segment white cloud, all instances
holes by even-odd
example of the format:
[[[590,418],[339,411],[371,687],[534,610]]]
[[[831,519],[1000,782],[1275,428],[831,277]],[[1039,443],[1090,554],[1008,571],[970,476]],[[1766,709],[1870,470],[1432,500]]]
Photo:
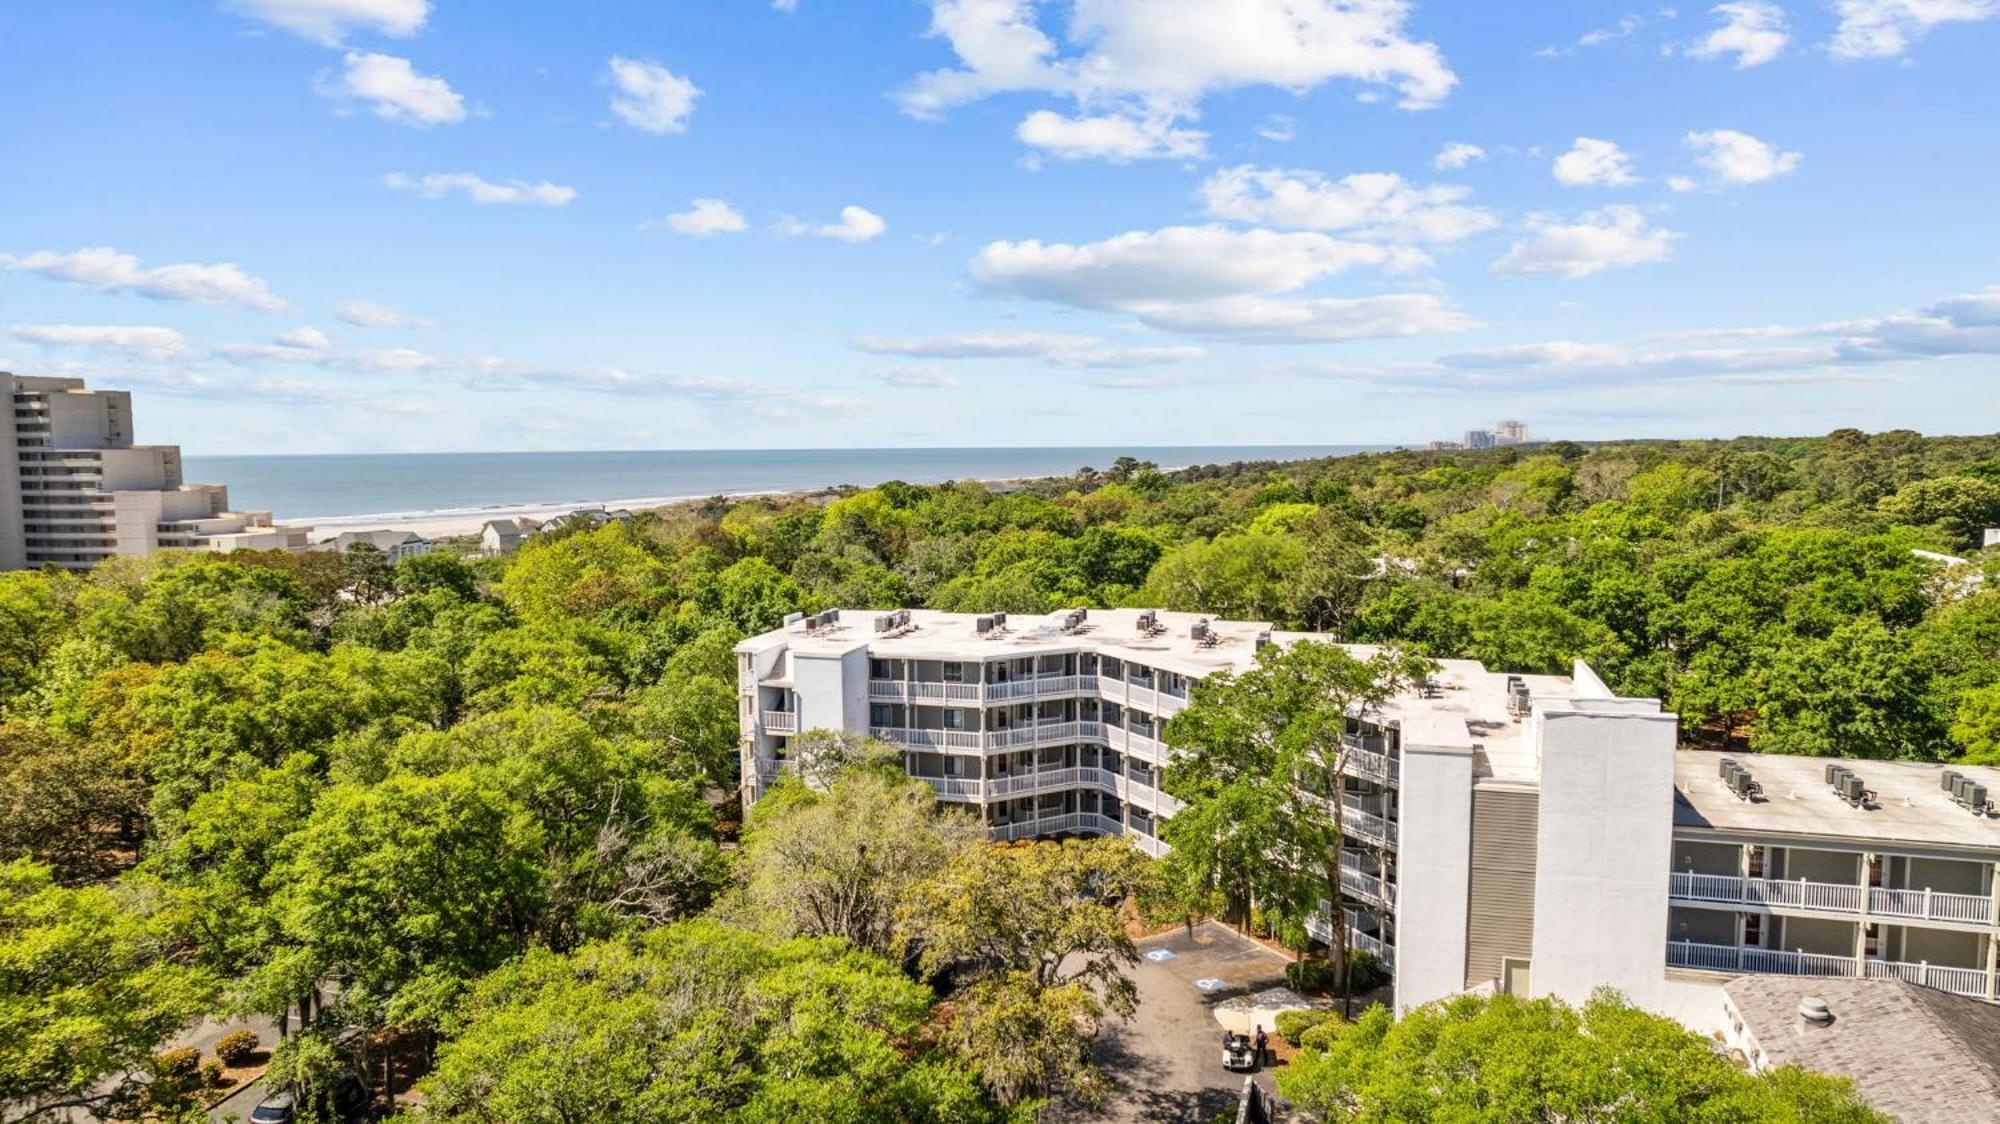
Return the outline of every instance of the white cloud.
[[[912,389],[941,389],[958,387],[959,381],[955,375],[936,364],[929,364],[899,368],[878,373],[877,377],[886,384],[894,387]]]
[[[1735,58],[1735,69],[1744,70],[1768,63],[1778,57],[1789,42],[1786,16],[1782,8],[1768,0],[1739,0],[1714,6],[1710,11],[1722,21],[1720,25],[1687,51],[1690,56],[1702,59],[1713,59],[1732,54]]]
[[[1400,247],[1338,240],[1318,232],[1236,231],[1218,225],[1131,232],[1093,243],[994,242],[983,248],[969,266],[973,281],[982,292],[1041,300],[1078,308],[1125,313],[1162,330],[1267,342],[1310,342],[1462,330],[1471,323],[1434,294],[1402,294],[1356,299],[1286,296],[1310,284],[1358,266],[1396,267],[1409,261],[1410,252]]]
[[[689,210],[668,215],[662,220],[642,224],[647,227],[663,226],[674,231],[699,237],[742,232],[749,227],[745,217],[723,200],[712,198],[694,199]]]
[[[659,63],[613,56],[608,63],[611,81],[619,92],[612,98],[611,111],[621,120],[635,128],[655,134],[680,133],[686,131],[686,121],[702,91],[686,78],[675,75]]]
[[[1686,193],[1698,190],[1700,183],[1693,178],[1683,175],[1671,175],[1665,181],[1670,190],[1679,193]]]
[[[1271,114],[1255,129],[1256,135],[1266,140],[1281,143],[1288,143],[1296,138],[1296,120],[1286,114]]]
[[[1041,358],[1086,348],[1096,342],[1092,336],[1027,332],[972,332],[967,333],[905,336],[863,335],[853,338],[854,347],[872,354],[941,359],[1029,357]]]
[[[1709,172],[1712,181],[1726,185],[1746,185],[1759,183],[1788,174],[1797,168],[1802,159],[1801,153],[1781,151],[1753,136],[1736,130],[1720,129],[1687,133],[1685,143],[1695,154],[1695,161]]]
[[[1485,158],[1486,154],[1484,149],[1477,145],[1464,142],[1450,142],[1443,146],[1433,160],[1434,167],[1440,170],[1461,170],[1471,163]]]
[[[344,322],[364,327],[379,328],[410,326],[429,326],[428,322],[415,319],[394,308],[374,301],[362,299],[342,302],[334,306],[334,315]]]
[[[1202,347],[1189,345],[1168,345],[1119,348],[1093,349],[1060,353],[1050,357],[1050,363],[1056,366],[1098,369],[1131,369],[1157,367],[1187,362],[1205,357],[1208,352]]]
[[[1567,186],[1627,186],[1641,182],[1632,172],[1630,155],[1613,142],[1587,137],[1578,137],[1572,147],[1553,162],[1552,171],[1557,181]]]
[[[771,5],[773,9],[781,12],[790,13],[795,11],[797,6],[797,0],[772,0]]]
[[[1265,169],[1244,165],[1214,172],[1199,189],[1208,215],[1250,224],[1267,224],[1291,228],[1346,231],[1359,238],[1430,243],[1452,243],[1498,225],[1498,218],[1489,210],[1464,204],[1470,189],[1457,186],[1416,186],[1391,173],[1361,173],[1331,181],[1314,171]]]
[[[1641,29],[1645,23],[1644,17],[1628,13],[1620,18],[1614,26],[1590,29],[1578,37],[1573,46],[1567,47],[1546,46],[1534,52],[1540,58],[1555,58],[1574,54],[1578,51],[1629,37]],[[1662,12],[1664,18],[1671,18],[1673,10],[1667,9]]]
[[[1934,27],[1947,22],[1976,22],[2000,15],[2000,0],[1836,0],[1834,7],[1840,22],[1827,48],[1836,58],[1847,59],[1899,57]]]
[[[1480,325],[1435,293],[1403,293],[1357,298],[1283,298],[1240,296],[1188,302],[1154,302],[1132,309],[1143,321],[1161,329],[1255,343],[1319,343],[1465,332]]]
[[[332,97],[357,99],[369,103],[375,115],[385,120],[421,128],[461,122],[467,117],[464,101],[442,78],[418,74],[408,59],[378,53],[348,52],[344,57],[344,72],[338,82],[322,83],[322,91]]]
[[[575,199],[578,193],[574,188],[545,181],[535,185],[518,179],[494,183],[472,173],[430,173],[416,178],[402,173],[390,173],[382,179],[385,186],[431,199],[441,198],[453,192],[460,192],[473,202],[481,204],[513,204],[561,207]]]
[[[1667,260],[1678,233],[1649,225],[1645,215],[1637,207],[1618,205],[1582,214],[1572,223],[1547,215],[1529,216],[1529,236],[1515,242],[1504,256],[1493,264],[1492,271],[1504,275],[1554,273],[1577,279],[1605,270]]]
[[[1887,363],[1909,364],[1967,356],[2000,355],[2000,285],[1933,303],[1920,309],[1872,319],[1835,321],[1809,325],[1701,329],[1652,335],[1638,344],[1622,342],[1597,343],[1562,340],[1464,351],[1425,362],[1333,371],[1387,382],[1411,382],[1457,388],[1546,386],[1631,383],[1656,384],[1664,380],[1742,383],[1853,381],[1879,377],[1868,372]],[[1823,340],[1827,343],[1792,342],[1768,347],[1656,347],[1657,342],[1728,340]]]
[[[906,113],[935,119],[954,107],[998,93],[1037,92],[1071,99],[1087,114],[1177,122],[1197,117],[1202,99],[1212,92],[1252,86],[1274,86],[1299,94],[1338,78],[1396,91],[1403,108],[1418,109],[1440,105],[1458,80],[1433,44],[1408,37],[1409,0],[1077,0],[1043,4],[1033,0],[931,0],[931,35],[949,42],[959,65],[918,75],[898,96]],[[1060,43],[1040,23],[1044,12],[1065,37]]]
[[[155,299],[198,304],[233,304],[261,311],[276,312],[287,308],[286,302],[271,293],[265,281],[249,275],[235,263],[180,263],[142,269],[136,258],[107,247],[93,247],[66,254],[46,250],[19,257],[0,253],[0,268],[32,273],[106,292],[127,292]]]
[[[421,31],[429,15],[429,0],[227,0],[227,7],[250,17],[291,32],[325,46],[337,46],[351,30],[367,30],[393,37],[409,37]]]
[[[838,222],[820,225],[812,230],[815,235],[853,243],[864,242],[877,237],[886,231],[887,223],[882,217],[860,206],[850,205],[842,207]]]
[[[274,341],[278,346],[297,349],[315,351],[329,349],[332,345],[330,339],[319,329],[309,326],[300,326],[279,335]]]
[[[1156,158],[1196,158],[1205,154],[1206,133],[1173,127],[1173,118],[1162,116],[1140,118],[1118,114],[1066,116],[1045,109],[1030,113],[1017,128],[1016,137],[1025,144],[1063,160],[1098,158],[1117,163]]]
[[[187,357],[192,353],[184,337],[173,329],[156,326],[57,324],[15,324],[8,329],[15,338],[46,346],[80,347],[117,351],[141,360],[164,362]]]
[[[1085,308],[1124,309],[1138,303],[1289,291],[1356,266],[1385,264],[1390,251],[1378,245],[1342,241],[1314,232],[1237,231],[1212,225],[1169,227],[1154,231],[1134,231],[1089,244],[996,241],[984,247],[970,264],[973,280],[985,292],[1043,299]]]

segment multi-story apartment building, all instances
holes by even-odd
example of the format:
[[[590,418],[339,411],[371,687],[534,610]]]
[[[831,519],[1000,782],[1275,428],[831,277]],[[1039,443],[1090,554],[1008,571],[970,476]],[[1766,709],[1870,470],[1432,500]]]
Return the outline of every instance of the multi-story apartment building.
[[[11,408],[8,424],[0,425],[0,570],[53,566],[83,570],[110,556],[146,556],[158,550],[305,549],[310,528],[273,525],[268,512],[229,512],[225,486],[183,483],[180,451],[176,445],[135,445],[129,392],[88,390],[81,379],[14,376],[0,371],[0,391]]]
[[[1721,776],[1718,755],[1676,750],[1677,719],[1653,700],[1617,696],[1580,662],[1570,676],[1508,675],[1465,660],[1443,660],[1432,680],[1351,721],[1343,747],[1342,918],[1354,946],[1376,952],[1393,971],[1399,1008],[1482,986],[1580,1001],[1601,984],[1706,1030],[1723,1018],[1719,981],[1747,971],[1890,976],[1993,999],[2000,923],[2000,825],[1986,793],[2000,790],[2000,770],[1961,769],[1955,792],[1939,767],[1847,763],[1864,784],[1857,804],[1835,795],[1827,761],[1737,756],[1731,774],[1748,769],[1754,783]],[[1118,610],[1024,618],[931,612],[827,612],[739,644],[742,800],[753,803],[788,765],[789,739],[813,728],[868,733],[903,747],[906,769],[979,817],[997,841],[1074,833],[1124,835],[1150,854],[1165,853],[1158,826],[1179,808],[1158,780],[1170,752],[1162,731],[1202,677],[1249,667],[1261,647],[1315,637],[1181,613]],[[1314,933],[1330,938],[1331,903]]]

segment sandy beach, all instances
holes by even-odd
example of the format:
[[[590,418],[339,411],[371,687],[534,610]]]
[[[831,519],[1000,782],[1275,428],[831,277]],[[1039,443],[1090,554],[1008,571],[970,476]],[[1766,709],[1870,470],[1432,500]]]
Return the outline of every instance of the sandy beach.
[[[491,506],[423,512],[375,513],[335,516],[287,518],[282,522],[312,526],[314,542],[330,538],[343,531],[381,529],[407,530],[429,538],[478,534],[488,520],[526,517],[541,521],[586,508],[639,511],[708,497],[678,496],[657,496],[589,501]],[[775,493],[742,493],[748,495]]]

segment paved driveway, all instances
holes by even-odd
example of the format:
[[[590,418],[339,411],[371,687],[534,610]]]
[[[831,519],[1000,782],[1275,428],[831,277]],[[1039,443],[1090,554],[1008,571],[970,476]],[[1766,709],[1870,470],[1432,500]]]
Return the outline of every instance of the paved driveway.
[[[1210,1010],[1215,1003],[1234,996],[1282,985],[1286,957],[1240,937],[1223,924],[1210,922],[1196,927],[1191,938],[1184,928],[1139,942],[1142,959],[1133,972],[1140,1002],[1134,1019],[1108,1029],[1099,1055],[1115,1085],[1101,1113],[1071,1113],[1061,1119],[1076,1121],[1212,1123],[1225,1112],[1232,1120],[1244,1075],[1225,1070],[1220,1063],[1221,1029]],[[1256,1079],[1270,1089],[1269,1070],[1261,1070]]]

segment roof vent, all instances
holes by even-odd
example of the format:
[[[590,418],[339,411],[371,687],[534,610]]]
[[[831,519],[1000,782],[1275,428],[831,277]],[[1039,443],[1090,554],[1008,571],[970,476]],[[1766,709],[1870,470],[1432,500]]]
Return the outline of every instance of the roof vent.
[[[992,616],[983,615],[975,617],[975,632],[982,637],[988,634],[994,629],[994,620]]]
[[[804,620],[805,615],[801,612],[793,612],[785,615],[783,619],[783,627],[788,629]]]
[[[1798,1011],[1801,1021],[1809,1025],[1823,1027],[1833,1024],[1834,1017],[1826,1000],[1817,996],[1807,996],[1800,1001]]]

